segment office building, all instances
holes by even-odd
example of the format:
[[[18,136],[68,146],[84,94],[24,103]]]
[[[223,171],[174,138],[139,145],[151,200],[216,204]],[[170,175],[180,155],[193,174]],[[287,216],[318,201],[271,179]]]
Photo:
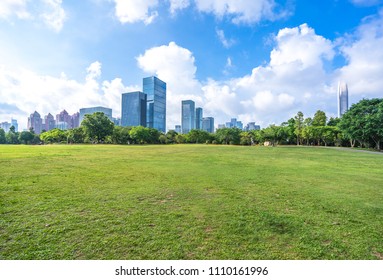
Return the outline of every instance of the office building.
[[[218,127],[218,129],[221,129],[226,128],[225,124],[219,124]]]
[[[121,126],[142,126],[146,127],[147,125],[147,95],[142,92],[136,91],[138,92],[131,92],[122,94],[122,98],[121,121]]]
[[[176,133],[181,134],[182,130],[181,129],[181,125],[175,125],[175,132],[178,132]]]
[[[206,131],[210,133],[214,133],[214,118],[212,117],[206,117],[202,119],[202,130]]]
[[[181,112],[182,110],[182,116],[181,120],[182,124],[182,132],[183,134],[187,134],[189,132],[193,129],[195,129],[195,102],[191,100],[186,100],[182,101],[182,107]]]
[[[241,121],[237,121],[237,119],[236,118],[232,118],[231,121],[226,123],[226,128],[238,128],[242,130],[243,130],[243,123]]]
[[[1,123],[0,124],[0,128],[4,130],[6,132],[8,132],[9,131],[11,126],[12,126],[12,124],[8,122],[3,122]]]
[[[67,123],[66,127],[69,128],[71,127],[71,117],[66,110],[63,110],[63,111],[56,115],[56,125],[60,123],[60,125],[60,126],[64,126],[61,123],[65,122],[66,123]]]
[[[36,110],[33,114],[32,113],[28,119],[28,129],[34,129],[32,130],[36,133],[34,134],[41,134],[42,130],[42,119],[40,115]]]
[[[338,87],[338,117],[341,118],[344,113],[348,110],[348,88],[347,84],[343,82],[339,82]]]
[[[147,96],[146,122],[147,124],[146,126],[150,128],[154,128],[165,133],[166,131],[166,83],[156,77],[152,76],[143,79],[143,91]]]
[[[80,120],[79,122],[80,116],[79,112],[76,113],[71,116],[71,118],[70,127],[72,128],[76,128],[80,126]]]
[[[54,118],[52,114],[48,113],[49,114],[44,117],[44,124],[43,126],[45,131],[49,131],[55,128],[56,127],[56,123]]]
[[[260,126],[255,124],[255,122],[251,122],[247,124],[245,128],[245,131],[258,130],[260,130]]]
[[[18,132],[18,123],[16,119],[11,119],[11,126],[14,126],[15,130],[15,132]]]
[[[198,107],[197,109],[196,107],[196,113],[195,118],[196,122],[195,129],[197,129],[201,130],[202,128],[203,111],[203,109]]]
[[[97,112],[103,112],[112,122],[112,109],[99,106],[98,107],[82,108],[80,109],[79,116],[79,124],[81,125],[82,120],[83,122],[84,117],[86,114],[90,114],[90,115]]]

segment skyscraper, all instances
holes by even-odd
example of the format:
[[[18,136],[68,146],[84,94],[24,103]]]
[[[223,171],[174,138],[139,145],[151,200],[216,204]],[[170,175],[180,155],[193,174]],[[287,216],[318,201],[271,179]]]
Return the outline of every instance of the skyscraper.
[[[186,100],[182,101],[182,133],[185,134],[189,132],[191,131],[189,130],[195,129],[195,102],[191,100]]]
[[[33,129],[33,130],[36,134],[40,134],[42,130],[42,119],[40,115],[36,110],[33,114],[32,113],[28,119],[28,129]]]
[[[55,120],[52,114],[48,113],[49,114],[45,116],[44,121],[44,129],[47,131],[49,131],[55,128]]]
[[[82,121],[83,121],[85,115],[88,114],[92,114],[96,112],[103,112],[112,122],[112,109],[99,106],[98,107],[82,108],[80,110],[79,122],[80,126]]]
[[[347,84],[343,82],[339,82],[338,87],[338,117],[340,118],[348,109],[348,88]]]
[[[122,99],[121,122],[121,126],[142,126],[146,127],[147,123],[146,116],[147,118],[147,95],[142,92],[136,91],[138,92],[131,92],[122,94]]]
[[[196,117],[195,115],[196,122],[195,129],[197,129],[201,130],[202,128],[203,113],[203,109],[198,107],[197,109],[196,107]]]
[[[210,133],[214,133],[214,118],[212,117],[205,117],[204,119],[203,117],[202,124],[202,130],[206,131]]]
[[[18,123],[16,119],[11,119],[11,123],[13,127],[14,125],[15,131],[16,132],[18,132]]]
[[[147,127],[156,129],[165,133],[166,129],[166,83],[156,77],[152,76],[143,79],[143,91],[147,96],[147,111],[146,109],[147,118],[146,116]]]

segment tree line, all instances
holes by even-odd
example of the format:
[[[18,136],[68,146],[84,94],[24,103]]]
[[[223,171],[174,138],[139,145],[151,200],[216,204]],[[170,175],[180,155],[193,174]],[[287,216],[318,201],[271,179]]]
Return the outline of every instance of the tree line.
[[[354,105],[340,118],[327,118],[325,112],[318,110],[313,117],[305,117],[303,113],[299,112],[293,117],[279,125],[271,125],[261,130],[243,131],[237,128],[222,128],[213,133],[195,129],[186,134],[179,134],[173,130],[163,133],[155,129],[140,126],[134,127],[127,127],[115,126],[104,113],[98,112],[91,115],[86,115],[80,127],[67,130],[54,129],[37,135],[31,130],[17,133],[13,126],[7,134],[0,128],[0,144],[41,144],[64,143],[68,144],[91,143],[120,144],[171,144],[194,143],[245,145],[254,145],[267,143],[271,145],[303,145],[359,147],[381,149],[383,142],[383,99],[364,99]]]

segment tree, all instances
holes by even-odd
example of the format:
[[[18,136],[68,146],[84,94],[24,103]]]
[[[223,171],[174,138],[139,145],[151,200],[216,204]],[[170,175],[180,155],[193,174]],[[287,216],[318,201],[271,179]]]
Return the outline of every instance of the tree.
[[[297,138],[297,145],[301,144],[302,142],[302,136],[304,125],[304,117],[303,113],[299,111],[295,117],[294,118],[294,132]]]
[[[225,144],[233,144],[237,145],[240,144],[240,135],[242,131],[238,128],[221,128],[223,129],[218,129],[216,132],[216,137],[218,141],[219,142]]]
[[[0,144],[4,144],[6,143],[6,139],[5,132],[1,127],[0,130]]]
[[[370,100],[364,99],[357,103],[352,105],[350,109],[342,116],[339,126],[343,133],[350,141],[352,148],[355,144],[355,140],[359,142],[363,146],[368,147],[370,142],[375,143],[375,149],[380,149],[381,144],[383,137],[383,99],[374,98]]]
[[[312,125],[315,126],[325,126],[327,121],[327,118],[325,112],[318,110],[314,115],[314,116],[312,120]]]
[[[34,134],[32,132],[28,131],[22,131],[19,136],[19,138],[20,142],[24,142],[24,144],[29,144],[34,138]]]
[[[209,140],[210,136],[208,132],[202,130],[192,129],[190,132],[185,135],[186,137],[187,142],[192,143],[206,143],[207,140]]]
[[[112,143],[117,144],[130,144],[132,141],[130,134],[131,127],[127,127],[115,126],[111,137],[112,141]]]
[[[91,142],[98,143],[100,143],[104,141],[107,136],[112,136],[114,127],[114,123],[111,121],[109,119],[103,112],[96,112],[91,115],[87,114],[86,114],[81,124],[81,127],[83,127],[84,132]]]
[[[146,144],[150,142],[151,141],[151,137],[150,133],[149,128],[148,128],[141,126],[135,126],[137,127],[132,127],[129,133],[130,136],[133,142],[137,144]]]
[[[166,142],[167,143],[175,143],[176,141],[176,136],[179,134],[174,130],[170,130],[165,134],[167,135],[165,135],[167,139]]]
[[[331,117],[328,122],[327,125],[330,126],[337,126],[339,124],[340,120],[340,119],[336,117],[336,118]]]
[[[67,138],[67,142],[69,145],[69,143],[73,144],[84,143],[85,137],[84,132],[82,127],[77,127],[79,128],[74,128],[67,131],[66,134]]]
[[[57,143],[67,143],[68,141],[68,136],[66,132],[60,129],[56,128],[55,129],[45,132],[44,131],[41,135],[40,133],[40,138],[43,142],[48,144]]]

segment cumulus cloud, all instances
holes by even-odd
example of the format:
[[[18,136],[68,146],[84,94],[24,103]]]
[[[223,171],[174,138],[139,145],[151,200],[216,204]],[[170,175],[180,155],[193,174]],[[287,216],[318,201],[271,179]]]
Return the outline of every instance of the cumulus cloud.
[[[42,0],[46,7],[46,10],[41,14],[41,18],[42,18],[45,24],[57,32],[58,32],[63,28],[64,22],[66,18],[66,14],[63,8],[62,7],[62,0]]]
[[[42,21],[45,25],[57,32],[61,31],[63,27],[66,16],[65,10],[62,7],[62,0],[41,0],[32,2],[27,0],[2,0],[0,3],[0,18],[9,19],[15,16],[19,19],[38,21]]]
[[[350,0],[350,2],[357,6],[360,6],[367,7],[381,4],[383,1],[381,0]]]
[[[340,48],[347,61],[347,65],[346,65],[340,69],[337,79],[346,81],[349,85],[349,90],[351,95],[360,95],[366,97],[375,97],[382,94],[383,82],[382,78],[383,76],[383,32],[383,8],[377,16],[366,18],[362,25],[357,30],[352,39],[348,42],[346,41]]]
[[[122,0],[114,0],[115,4],[115,14],[121,23],[133,23],[141,21],[148,25],[148,24],[152,23],[154,19],[158,16],[158,12],[155,10],[151,10],[158,6],[158,0],[128,0],[130,1]]]
[[[7,18],[14,15],[17,17],[22,19],[29,18],[30,16],[29,12],[27,10],[27,0],[2,0],[0,3],[0,18]]]
[[[247,24],[251,24],[260,22],[262,20],[274,20],[285,16],[289,13],[284,10],[277,12],[275,10],[277,6],[274,0],[261,0],[257,1],[249,0],[195,0],[196,7],[199,11],[207,13],[212,13],[220,18],[225,17],[231,18],[232,22],[236,24],[244,23]]]
[[[179,10],[185,9],[186,8],[190,5],[190,1],[188,0],[169,0],[170,2],[170,11],[173,15]]]
[[[14,107],[19,109],[17,111],[7,112],[2,112],[2,119],[6,120],[12,118],[18,119],[21,128],[26,128],[27,117],[36,110],[43,116],[49,113],[55,114],[65,109],[72,114],[79,111],[80,107],[105,106],[113,109],[113,116],[120,116],[121,112],[121,93],[138,90],[138,86],[125,86],[120,78],[116,78],[110,81],[99,81],[101,73],[101,63],[95,61],[87,69],[87,74],[83,82],[70,79],[63,73],[58,77],[40,75],[27,69],[23,69],[11,70],[4,66],[0,66],[0,93],[1,107]]]

